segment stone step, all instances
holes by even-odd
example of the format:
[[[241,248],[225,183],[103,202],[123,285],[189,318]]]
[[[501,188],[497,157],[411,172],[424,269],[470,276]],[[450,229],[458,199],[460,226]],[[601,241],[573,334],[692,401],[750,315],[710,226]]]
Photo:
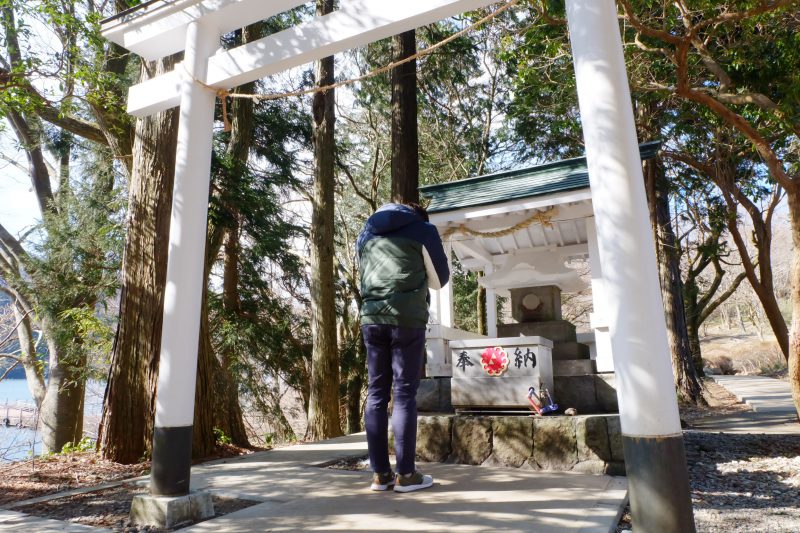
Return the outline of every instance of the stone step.
[[[514,337],[522,335],[527,336],[540,336],[552,341],[553,343],[568,342],[575,342],[577,338],[576,333],[576,327],[568,321],[562,320],[554,320],[556,321],[536,322],[528,322],[512,324],[504,324],[498,325],[498,337]]]
[[[416,396],[418,412],[452,412],[453,408],[451,402],[451,377],[439,377],[437,378],[425,378],[421,379]]]
[[[576,360],[589,360],[591,356],[589,346],[576,342],[571,341],[569,342],[562,342],[554,343],[552,354],[553,361]]]
[[[596,365],[595,361],[588,359],[578,359],[574,360],[553,360],[553,376],[568,376],[591,375],[596,373]]]
[[[618,412],[618,404],[613,374],[609,375],[603,374],[595,374],[593,375],[561,376],[554,376],[554,383],[553,400],[562,408],[574,407],[579,414],[594,413],[609,413]]]

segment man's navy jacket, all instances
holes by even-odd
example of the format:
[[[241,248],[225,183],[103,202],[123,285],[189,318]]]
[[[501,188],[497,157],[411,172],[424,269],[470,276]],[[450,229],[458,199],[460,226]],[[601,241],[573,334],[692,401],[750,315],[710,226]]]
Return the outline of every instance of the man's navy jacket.
[[[418,328],[425,328],[428,320],[428,288],[438,289],[447,284],[450,275],[448,263],[437,228],[424,220],[410,207],[400,204],[385,204],[370,217],[358,238],[356,251],[361,273],[361,324],[384,324]]]

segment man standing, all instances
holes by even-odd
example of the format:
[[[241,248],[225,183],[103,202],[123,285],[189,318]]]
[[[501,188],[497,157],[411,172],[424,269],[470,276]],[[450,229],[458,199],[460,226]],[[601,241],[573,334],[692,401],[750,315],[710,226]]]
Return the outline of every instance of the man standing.
[[[416,395],[424,361],[425,335],[428,318],[428,288],[439,289],[448,282],[450,273],[446,256],[437,229],[429,223],[426,211],[417,204],[385,204],[369,218],[357,241],[357,257],[360,265],[362,306],[361,311],[362,335],[366,346],[369,379],[365,421],[371,467],[374,473],[371,490],[409,492],[430,487],[433,483],[432,477],[418,472],[415,467],[417,419]],[[388,405],[393,382],[394,394],[392,420],[395,442],[397,477],[391,470],[388,451]]]

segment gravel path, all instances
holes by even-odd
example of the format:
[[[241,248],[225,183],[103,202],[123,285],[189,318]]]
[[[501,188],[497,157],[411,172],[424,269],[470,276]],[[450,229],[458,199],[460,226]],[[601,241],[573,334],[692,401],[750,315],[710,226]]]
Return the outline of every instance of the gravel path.
[[[800,532],[800,441],[799,435],[741,435],[693,432],[686,432],[685,437],[696,523],[700,532]]]
[[[688,430],[684,435],[697,531],[701,533],[800,533],[800,435],[759,435],[708,433]],[[616,531],[630,531],[630,517],[628,516]]]

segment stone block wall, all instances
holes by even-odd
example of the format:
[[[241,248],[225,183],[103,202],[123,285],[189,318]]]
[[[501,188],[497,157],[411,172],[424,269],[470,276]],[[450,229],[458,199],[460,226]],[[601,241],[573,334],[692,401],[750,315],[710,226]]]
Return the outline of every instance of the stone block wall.
[[[554,375],[554,401],[563,409],[574,407],[580,414],[619,413],[614,374],[588,374],[586,375],[564,376]]]
[[[544,417],[510,416],[433,415],[418,417],[417,458],[421,461],[536,469],[548,471],[575,471],[600,474],[625,475],[619,415],[589,415]]]

